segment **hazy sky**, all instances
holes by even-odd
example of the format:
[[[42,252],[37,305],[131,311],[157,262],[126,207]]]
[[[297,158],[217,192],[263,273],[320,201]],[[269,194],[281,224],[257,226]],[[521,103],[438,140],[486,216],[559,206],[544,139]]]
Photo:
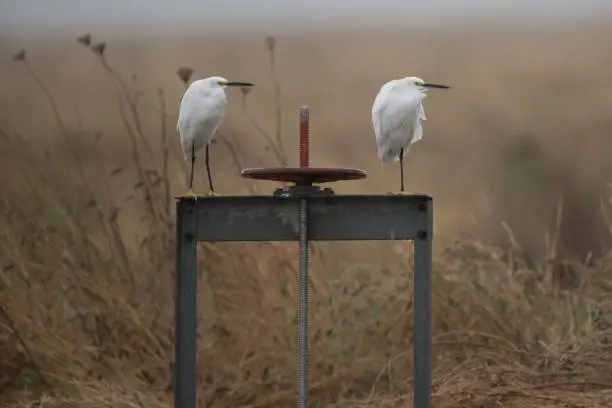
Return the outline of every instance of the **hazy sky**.
[[[373,0],[152,0],[0,0],[0,30],[6,33],[27,30],[36,27],[41,31],[57,30],[109,32],[125,28],[137,31],[173,31],[181,27],[193,28],[202,27],[226,28],[232,30],[239,26],[273,23],[288,26],[294,25],[347,23],[363,21],[373,24],[385,22],[404,25],[452,20],[457,22],[488,21],[492,19],[535,20],[544,19],[548,20],[595,16],[612,16],[612,0]]]

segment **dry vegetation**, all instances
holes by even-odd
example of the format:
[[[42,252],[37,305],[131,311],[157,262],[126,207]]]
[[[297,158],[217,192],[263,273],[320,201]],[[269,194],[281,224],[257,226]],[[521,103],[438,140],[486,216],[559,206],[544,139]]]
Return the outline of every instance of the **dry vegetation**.
[[[213,175],[220,193],[270,192],[274,185],[246,184],[238,178],[238,168],[295,162],[296,107],[307,102],[313,110],[313,164],[367,168],[371,175],[365,181],[337,184],[336,191],[384,192],[397,185],[397,169],[378,165],[369,124],[370,102],[383,81],[410,73],[454,87],[429,97],[425,141],[410,153],[406,175],[413,190],[436,196],[436,254],[433,281],[434,357],[433,400],[434,407],[604,407],[612,405],[612,349],[610,343],[610,234],[608,190],[611,152],[612,30],[581,26],[535,30],[473,29],[343,35],[280,35],[274,44],[263,36],[235,36],[99,43],[97,38],[27,44],[26,53],[14,55],[23,44],[2,44],[0,104],[1,209],[0,230],[0,405],[8,407],[165,407],[171,404],[173,297],[173,196],[184,190],[186,175],[175,134],[175,112],[183,85],[177,77],[177,67],[192,67],[197,77],[216,74],[257,84],[248,95],[231,94],[228,119],[213,150]],[[330,243],[313,246],[311,369],[312,407],[411,407],[411,273],[404,244]],[[200,246],[199,398],[205,407],[286,407],[295,404],[295,246],[270,244]],[[202,162],[196,180],[205,189]]]

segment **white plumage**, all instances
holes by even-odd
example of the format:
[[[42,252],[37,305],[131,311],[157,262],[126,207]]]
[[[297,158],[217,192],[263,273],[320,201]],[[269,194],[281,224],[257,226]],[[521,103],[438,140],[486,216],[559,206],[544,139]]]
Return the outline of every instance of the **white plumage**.
[[[383,163],[400,161],[401,181],[401,191],[404,191],[403,180],[403,157],[409,149],[411,144],[423,139],[423,130],[421,121],[426,119],[423,101],[427,96],[426,91],[433,88],[447,89],[449,86],[426,83],[420,78],[414,76],[389,81],[382,86],[374,101],[372,109],[372,124],[378,148],[378,158]]]
[[[182,98],[180,104],[177,126],[177,130],[180,136],[181,144],[183,153],[186,160],[190,159],[194,148],[196,152],[206,146],[214,137],[217,130],[223,119],[227,99],[224,88],[219,84],[229,82],[224,78],[218,76],[197,80],[190,84]]]
[[[223,120],[227,99],[224,87],[229,86],[253,86],[249,82],[230,82],[221,76],[213,76],[208,78],[197,80],[190,84],[181,99],[177,124],[177,131],[180,137],[182,151],[186,161],[191,158],[192,163],[188,195],[195,196],[192,190],[195,159],[195,153],[201,149],[206,147],[206,165],[209,181],[210,193],[214,192],[209,163],[209,145]]]

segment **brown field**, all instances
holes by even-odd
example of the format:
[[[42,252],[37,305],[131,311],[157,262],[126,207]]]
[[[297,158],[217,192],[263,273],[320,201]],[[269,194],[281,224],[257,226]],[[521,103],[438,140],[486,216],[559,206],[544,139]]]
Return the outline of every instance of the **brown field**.
[[[406,174],[409,190],[435,196],[436,232],[433,284],[434,357],[433,407],[612,407],[612,374],[610,281],[610,173],[612,169],[612,29],[580,25],[541,29],[459,28],[438,30],[301,35],[277,33],[273,51],[266,46],[266,33],[110,40],[102,58],[72,38],[0,42],[0,208],[0,405],[8,407],[162,407],[171,405],[174,245],[173,196],[185,191],[186,168],[178,149],[175,114],[183,86],[175,72],[180,65],[194,67],[196,78],[216,74],[257,84],[245,98],[233,89],[225,123],[211,154],[217,189],[224,194],[267,193],[275,186],[261,182],[246,183],[238,176],[239,168],[297,162],[297,109],[305,103],[312,107],[312,165],[362,168],[370,172],[366,180],[336,184],[336,192],[382,193],[398,188],[398,166],[378,164],[370,122],[370,105],[381,84],[390,79],[411,74],[452,86],[450,91],[432,92],[426,103],[425,139],[408,154]],[[406,244],[330,243],[312,245],[311,384],[313,407],[411,407],[411,273]],[[223,408],[292,407],[295,399],[295,244],[201,244],[198,377],[201,406]],[[198,191],[206,191],[203,159],[196,175]],[[9,56],[26,47],[26,61],[11,61]],[[275,100],[275,81],[280,87],[280,101]]]

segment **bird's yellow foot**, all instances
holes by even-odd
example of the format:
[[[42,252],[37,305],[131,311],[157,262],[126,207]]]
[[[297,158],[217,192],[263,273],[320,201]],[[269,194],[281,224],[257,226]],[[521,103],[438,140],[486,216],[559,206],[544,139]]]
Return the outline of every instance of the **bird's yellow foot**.
[[[391,195],[411,195],[411,193],[404,191],[400,191],[398,192],[389,192],[386,194]]]
[[[188,198],[193,198],[194,200],[197,199],[197,196],[192,189],[189,189],[183,196],[183,197]]]
[[[213,191],[209,191],[207,194],[207,196],[220,196],[222,195]]]

